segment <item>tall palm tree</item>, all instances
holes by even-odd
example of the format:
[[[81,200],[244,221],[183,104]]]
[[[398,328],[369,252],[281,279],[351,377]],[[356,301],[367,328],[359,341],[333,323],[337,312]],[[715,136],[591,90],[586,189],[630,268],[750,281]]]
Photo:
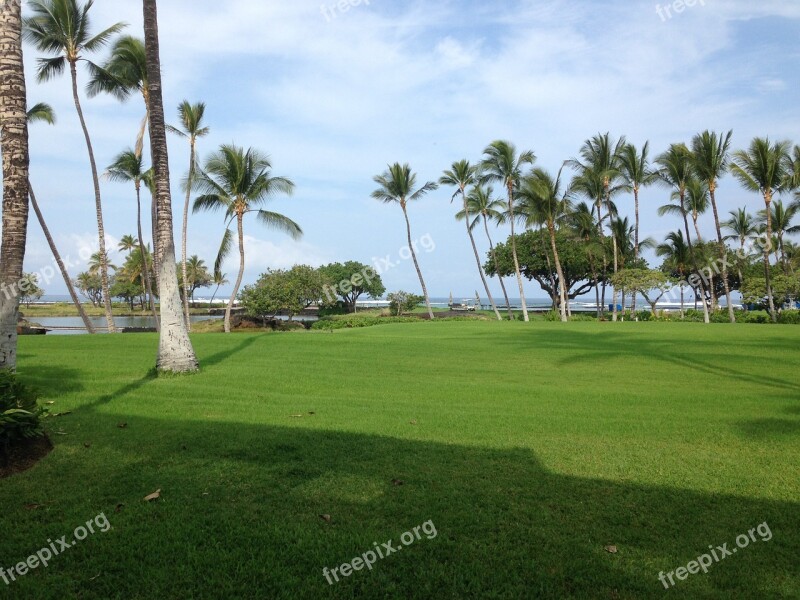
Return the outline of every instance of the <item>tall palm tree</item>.
[[[718,134],[714,132],[706,131],[695,136],[692,142],[692,166],[697,178],[707,185],[712,207],[719,248],[720,261],[722,265],[722,276],[730,322],[735,323],[736,319],[732,302],[727,267],[727,249],[721,231],[721,225],[716,200],[716,192],[718,181],[727,171],[729,166],[732,131],[727,132],[727,134]]]
[[[535,168],[530,175],[524,178],[519,191],[520,213],[525,215],[526,225],[539,224],[544,226],[548,232],[558,278],[559,310],[562,323],[568,321],[567,313],[568,303],[565,278],[556,242],[556,228],[571,210],[571,205],[561,185],[561,170],[555,178],[543,168]]]
[[[502,319],[488,286],[472,231],[470,219],[470,212],[466,189],[476,183],[476,177],[477,167],[473,165],[467,160],[462,160],[453,163],[450,169],[445,171],[439,181],[441,185],[455,186],[457,189],[453,196],[453,200],[457,195],[461,195],[465,223],[481,279],[488,298],[498,321]]]
[[[484,149],[484,158],[480,165],[481,175],[481,183],[488,183],[492,181],[500,182],[507,193],[507,204],[510,217],[512,256],[519,290],[524,322],[529,322],[529,318],[518,257],[514,227],[514,201],[521,182],[523,168],[528,165],[533,165],[536,159],[535,154],[531,151],[523,151],[518,154],[515,146],[510,142],[502,140],[496,140]]]
[[[107,256],[99,178],[92,143],[83,113],[78,92],[77,65],[79,61],[88,61],[83,54],[97,51],[107,44],[111,37],[126,26],[122,23],[117,23],[93,36],[90,32],[91,25],[89,15],[94,0],[88,0],[82,4],[77,0],[31,0],[28,5],[33,14],[24,20],[24,36],[41,51],[54,56],[38,59],[37,78],[40,82],[49,80],[63,73],[68,64],[71,77],[73,99],[84,136],[89,157],[93,181],[100,253],[101,258]],[[115,332],[109,289],[108,268],[101,264],[101,276],[106,319],[109,332]]]
[[[137,227],[138,243],[134,241],[132,236],[124,236],[123,240],[127,239],[126,250],[132,250],[138,247],[141,253],[142,275],[142,283],[149,300],[149,306],[154,317],[157,331],[160,327],[157,310],[156,311],[148,265],[145,255],[145,244],[143,236],[141,212],[141,187],[143,180],[144,172],[141,153],[137,154],[134,150],[128,149],[118,155],[113,162],[107,169],[105,175],[112,181],[133,183],[136,195],[137,215]]]
[[[88,333],[95,334],[94,326],[86,313],[82,304],[76,293],[74,286],[48,227],[38,203],[32,186],[29,181],[30,202],[32,207],[64,281],[72,301],[81,318]],[[45,103],[38,103],[27,111],[28,123],[43,121],[52,125],[56,122],[55,114],[51,106]]]
[[[570,227],[574,235],[584,244],[592,276],[592,280],[595,291],[597,318],[600,319],[603,313],[600,294],[599,274],[596,265],[599,260],[605,260],[605,247],[599,237],[594,217],[594,210],[584,202],[580,202],[569,216]]]
[[[772,142],[767,138],[753,138],[748,149],[734,152],[731,170],[733,174],[746,190],[761,193],[765,203],[766,229],[766,242],[763,246],[763,255],[767,296],[770,314],[773,322],[777,322],[777,313],[775,309],[771,283],[770,262],[769,256],[772,237],[772,214],[771,205],[775,196],[791,187],[791,172],[790,143],[785,141]]]
[[[402,209],[406,225],[408,245],[422,289],[430,320],[434,319],[428,293],[416,255],[412,241],[410,223],[407,211],[408,203],[420,199],[429,192],[437,189],[438,185],[434,182],[427,182],[416,190],[416,175],[407,164],[393,163],[384,173],[372,178],[380,187],[371,193],[371,197],[388,204],[393,203],[398,204]]]
[[[689,231],[687,203],[686,199],[689,183],[694,176],[692,168],[691,152],[685,144],[673,144],[663,153],[657,157],[658,175],[660,183],[673,191],[672,198],[678,201],[678,206],[683,219],[686,236],[686,242],[689,248],[694,271],[699,277],[703,300],[704,323],[710,323],[710,319],[708,303],[708,290],[705,278],[701,276],[696,255]],[[663,207],[659,210],[659,214],[664,214]]]
[[[197,288],[208,284],[209,280],[209,274],[204,260],[199,258],[197,255],[193,255],[187,259],[187,275],[188,279],[184,288],[189,295],[191,301],[194,302],[194,293]]]
[[[0,45],[3,49],[3,59],[0,63],[0,144],[2,148],[3,193],[2,210],[2,240],[0,244],[0,336],[0,369],[15,369],[17,357],[17,322],[20,296],[15,289],[23,274],[28,213],[29,178],[28,121],[26,107],[26,91],[21,41],[22,25],[20,0],[4,3],[0,16]]]
[[[692,251],[683,236],[683,232],[679,231],[669,233],[664,242],[656,247],[656,255],[665,259],[665,266],[678,275],[680,282],[686,281],[686,275],[690,269]],[[681,282],[680,286],[681,300],[681,318],[684,318],[684,286]]]
[[[147,68],[150,98],[149,132],[153,170],[152,180],[155,191],[157,214],[157,236],[154,242],[154,264],[159,257],[158,266],[159,303],[161,319],[157,368],[161,371],[186,373],[197,371],[198,364],[183,317],[178,289],[176,271],[168,155],[162,89],[156,0],[143,0],[143,14]]]
[[[134,236],[129,234],[123,236],[118,243],[117,247],[120,252],[127,252],[129,257],[133,250],[140,246],[139,245]]]
[[[302,230],[296,223],[284,215],[258,208],[278,194],[292,194],[295,183],[284,177],[271,176],[272,166],[268,157],[251,148],[246,151],[234,145],[222,145],[219,150],[210,156],[192,185],[200,194],[194,201],[193,212],[224,210],[226,230],[214,267],[215,272],[220,271],[223,260],[232,248],[231,222],[236,221],[239,255],[240,259],[238,275],[225,314],[225,332],[229,334],[231,312],[242,282],[245,266],[244,226],[244,215],[255,212],[258,220],[265,226],[285,232],[295,239],[302,237]]]
[[[203,102],[192,104],[185,100],[179,105],[178,110],[181,128],[171,126],[167,127],[169,131],[189,140],[190,149],[189,168],[186,183],[186,193],[183,214],[181,263],[184,286],[184,309],[187,326],[191,332],[188,298],[185,287],[188,280],[187,275],[187,242],[189,209],[192,186],[197,167],[196,150],[196,144],[197,138],[206,136],[209,132],[209,128],[201,125],[206,107]]]
[[[480,219],[483,223],[495,269],[506,303],[509,319],[513,321],[513,313],[507,291],[500,272],[498,259],[494,253],[494,247],[488,226],[490,220],[498,224],[506,222],[504,214],[507,210],[507,204],[502,200],[493,198],[494,189],[490,186],[486,187],[476,184],[470,191],[467,197],[467,210],[462,210],[455,215],[458,220],[465,220],[474,215],[473,219],[469,226],[472,231]]]
[[[785,207],[781,199],[773,201],[770,216],[772,233],[776,236],[776,248],[780,254],[780,261],[785,272],[788,276],[790,269],[790,264],[787,257],[784,240],[786,235],[792,235],[800,233],[800,225],[792,225],[792,222],[800,210],[800,201],[791,202],[788,206]],[[766,210],[760,210],[758,222],[766,226],[767,218]]]

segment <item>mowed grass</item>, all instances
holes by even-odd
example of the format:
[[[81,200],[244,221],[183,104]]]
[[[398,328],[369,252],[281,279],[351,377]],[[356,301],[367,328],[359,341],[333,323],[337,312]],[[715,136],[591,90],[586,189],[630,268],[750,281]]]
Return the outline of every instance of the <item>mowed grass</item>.
[[[24,338],[19,342],[22,378],[39,388],[53,413],[73,412],[46,420],[56,449],[32,470],[0,482],[0,566],[10,567],[103,511],[112,525],[107,533],[96,533],[6,587],[0,580],[0,598],[662,598],[798,598],[800,590],[800,330],[790,327],[638,323],[421,323],[328,333],[197,335],[193,339],[203,370],[193,377],[152,378],[157,338],[151,335]],[[657,578],[722,545],[766,522],[773,536],[769,541],[757,541],[666,591]],[[330,586],[322,574],[390,540],[398,547],[401,534],[431,520],[437,532]],[[150,504],[142,499],[158,488],[163,496]]]

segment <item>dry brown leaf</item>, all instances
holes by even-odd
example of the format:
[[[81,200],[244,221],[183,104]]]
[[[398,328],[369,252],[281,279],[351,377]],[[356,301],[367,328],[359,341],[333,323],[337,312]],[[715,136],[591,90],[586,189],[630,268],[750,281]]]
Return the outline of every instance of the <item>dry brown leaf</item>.
[[[161,494],[161,489],[157,489],[155,492],[145,497],[144,500],[149,502],[152,501],[159,499]]]
[[[28,503],[30,504],[25,504],[24,507],[29,510],[35,510],[42,507],[43,505],[35,503]]]
[[[124,503],[118,503],[115,508],[115,513],[117,513],[121,512],[122,508],[125,506]]]
[[[331,515],[327,514],[320,514],[319,517],[323,520],[329,523],[333,520],[332,519]]]
[[[614,545],[610,545],[605,547],[605,550],[610,553],[614,554],[618,552],[618,550],[616,546]]]

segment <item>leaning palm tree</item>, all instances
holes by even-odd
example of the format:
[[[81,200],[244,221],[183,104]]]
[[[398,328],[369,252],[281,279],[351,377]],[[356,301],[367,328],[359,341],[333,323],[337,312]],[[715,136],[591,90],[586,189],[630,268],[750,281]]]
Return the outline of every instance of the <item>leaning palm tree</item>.
[[[209,132],[209,128],[201,125],[205,110],[205,103],[192,104],[185,100],[178,107],[180,122],[180,128],[172,126],[167,127],[169,131],[189,140],[190,149],[189,168],[186,183],[186,193],[184,205],[181,244],[182,248],[181,253],[182,280],[184,284],[184,309],[187,326],[191,332],[191,326],[189,314],[189,307],[186,290],[187,274],[187,242],[189,207],[193,180],[197,169],[196,148],[197,138],[206,136]]]
[[[727,171],[729,165],[732,130],[723,135],[708,131],[694,136],[692,143],[692,168],[697,177],[707,185],[712,206],[722,269],[722,276],[730,322],[735,323],[736,319],[732,302],[727,267],[727,249],[721,231],[721,225],[716,200],[716,192],[718,181]]]
[[[429,192],[437,189],[438,185],[434,182],[427,182],[416,190],[416,176],[408,164],[393,163],[384,173],[372,178],[380,187],[371,193],[371,197],[388,204],[393,203],[398,204],[402,209],[406,225],[408,245],[423,293],[429,317],[432,321],[434,317],[428,293],[416,255],[412,241],[410,224],[407,211],[408,203],[420,199]]]
[[[182,313],[178,290],[175,258],[168,155],[162,91],[156,0],[143,0],[143,14],[147,69],[149,81],[150,101],[149,132],[153,170],[152,182],[156,200],[154,204],[157,210],[157,236],[154,242],[154,263],[159,257],[158,266],[159,303],[161,318],[157,370],[169,372],[195,372],[199,367],[188,333]]]
[[[572,210],[571,204],[561,184],[561,170],[555,178],[543,168],[535,168],[531,174],[523,179],[519,192],[520,213],[525,216],[527,226],[538,224],[544,226],[548,230],[551,250],[553,254],[558,282],[559,304],[560,317],[562,322],[568,322],[567,312],[568,302],[565,279],[556,242],[556,228]]]
[[[111,37],[126,26],[122,23],[117,23],[93,36],[90,33],[89,11],[93,4],[93,0],[81,4],[78,0],[31,0],[29,7],[33,14],[24,20],[24,36],[41,51],[54,56],[38,59],[37,76],[38,82],[47,81],[62,74],[68,64],[71,77],[73,99],[83,132],[90,162],[94,191],[99,243],[101,257],[106,257],[106,244],[99,179],[93,148],[78,94],[77,65],[79,61],[90,62],[84,57],[84,53],[97,51],[107,44]],[[115,332],[109,289],[108,267],[101,265],[101,275],[105,313],[109,332]]]
[[[791,187],[791,171],[790,146],[789,142],[781,141],[773,143],[767,138],[753,138],[748,150],[737,150],[733,156],[732,173],[746,190],[761,193],[765,203],[766,229],[766,242],[763,246],[763,255],[767,297],[772,322],[777,322],[777,318],[771,284],[770,261],[769,257],[772,237],[772,215],[771,204],[775,196]]]
[[[71,299],[88,333],[95,334],[94,326],[86,313],[82,304],[76,293],[73,283],[67,271],[66,267],[56,246],[38,203],[32,185],[29,184],[30,202],[57,265],[60,271]],[[38,103],[27,111],[28,123],[43,121],[50,124],[55,124],[55,114],[51,106],[45,103]]]
[[[510,321],[514,319],[507,291],[500,272],[498,259],[494,252],[494,247],[488,226],[490,220],[499,224],[506,222],[504,214],[507,210],[507,205],[503,200],[493,198],[493,188],[476,185],[471,190],[467,197],[467,210],[456,213],[456,218],[468,220],[468,216],[475,215],[469,227],[471,231],[476,227],[479,220],[483,221],[484,227],[495,269],[504,297]]]
[[[2,204],[2,241],[0,245],[0,285],[5,293],[0,293],[0,369],[15,370],[17,357],[17,322],[20,297],[18,293],[7,294],[9,289],[14,290],[23,276],[23,267],[26,244],[29,186],[29,158],[25,82],[21,38],[22,25],[20,1],[4,2],[0,22],[0,46],[3,50],[3,59],[0,71],[0,137],[2,144],[3,199]]]
[[[498,321],[502,319],[489,288],[472,231],[470,219],[471,218],[466,189],[476,183],[476,177],[477,167],[473,165],[467,160],[462,160],[453,163],[450,169],[445,171],[439,181],[440,185],[447,185],[457,187],[453,200],[456,196],[461,195],[465,223],[483,286]]]
[[[141,210],[141,186],[143,182],[144,172],[141,153],[137,154],[134,150],[128,149],[118,155],[113,162],[107,169],[105,175],[110,181],[125,182],[132,182],[135,187],[137,211],[137,224],[138,244],[133,240],[132,236],[124,236],[122,241],[127,241],[126,249],[132,250],[138,247],[141,253],[142,275],[142,283],[149,300],[149,306],[154,317],[157,331],[160,327],[158,316],[155,306],[148,265],[145,255],[145,243],[143,237]]]
[[[708,289],[706,280],[700,274],[697,258],[689,231],[687,203],[686,199],[689,183],[694,177],[692,169],[691,152],[685,144],[671,144],[669,149],[656,158],[658,169],[658,182],[672,191],[672,198],[678,201],[679,212],[683,219],[686,236],[686,242],[689,248],[694,271],[699,277],[703,300],[704,323],[710,323],[710,319],[708,303]],[[664,206],[658,211],[661,215],[665,214]]]
[[[514,230],[514,201],[521,182],[523,168],[527,165],[533,165],[536,159],[535,154],[531,151],[523,151],[518,154],[515,146],[510,141],[496,140],[484,149],[484,158],[480,166],[481,174],[481,183],[488,183],[492,181],[497,181],[501,183],[507,194],[508,210],[510,216],[512,257],[519,290],[524,322],[529,322],[529,317],[516,245],[516,238]]]
[[[238,249],[240,258],[238,275],[226,309],[224,326],[226,334],[231,332],[231,312],[243,278],[245,266],[244,216],[255,212],[258,220],[264,225],[287,233],[294,239],[302,237],[302,230],[295,222],[283,215],[259,208],[278,194],[292,194],[295,183],[284,177],[278,177],[271,174],[272,165],[268,157],[251,148],[246,151],[234,145],[222,145],[219,150],[210,156],[194,181],[193,188],[201,194],[195,199],[193,211],[224,211],[226,230],[214,267],[215,272],[219,272],[223,261],[232,248],[233,236],[229,225],[235,221],[237,230]]]

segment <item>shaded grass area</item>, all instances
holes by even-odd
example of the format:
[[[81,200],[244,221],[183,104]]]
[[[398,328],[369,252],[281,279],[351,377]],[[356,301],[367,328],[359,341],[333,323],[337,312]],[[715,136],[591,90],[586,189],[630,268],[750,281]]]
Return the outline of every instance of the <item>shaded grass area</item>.
[[[0,580],[0,598],[220,598],[224,597],[315,598],[655,598],[669,595],[704,598],[796,598],[800,583],[795,561],[800,551],[800,351],[791,329],[669,324],[536,324],[476,322],[407,324],[325,333],[193,337],[204,370],[198,376],[157,379],[147,374],[155,358],[155,335],[23,339],[21,349],[22,378],[41,389],[55,412],[74,412],[47,421],[56,449],[34,469],[0,482],[4,526],[0,544],[0,566],[10,566],[104,511],[113,528],[94,535],[7,587]],[[754,544],[666,592],[657,578],[659,571],[670,571],[766,521],[774,537]],[[419,541],[330,587],[322,567],[335,567],[429,520],[436,525],[437,537]],[[143,496],[161,488],[161,500],[145,504]]]

